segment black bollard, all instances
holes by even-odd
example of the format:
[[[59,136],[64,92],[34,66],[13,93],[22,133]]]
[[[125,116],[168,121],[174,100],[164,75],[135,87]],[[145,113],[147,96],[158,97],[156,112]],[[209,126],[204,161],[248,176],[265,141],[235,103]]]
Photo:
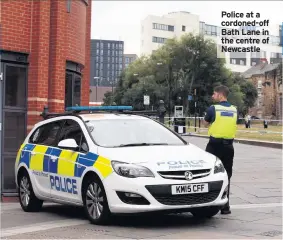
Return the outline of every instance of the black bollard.
[[[269,128],[268,127],[268,125],[267,120],[264,120],[263,124],[265,129]]]
[[[158,113],[159,117],[159,121],[163,124],[165,123],[165,119],[166,109],[164,105],[164,101],[162,100],[160,100],[159,103]]]

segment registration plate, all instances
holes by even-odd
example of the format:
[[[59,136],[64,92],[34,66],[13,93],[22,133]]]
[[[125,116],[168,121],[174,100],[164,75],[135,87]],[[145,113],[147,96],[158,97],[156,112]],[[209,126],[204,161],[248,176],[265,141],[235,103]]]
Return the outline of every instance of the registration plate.
[[[184,194],[203,193],[207,193],[208,191],[208,183],[200,183],[198,184],[193,184],[177,185],[173,185],[171,189],[172,189],[172,193],[173,195]]]

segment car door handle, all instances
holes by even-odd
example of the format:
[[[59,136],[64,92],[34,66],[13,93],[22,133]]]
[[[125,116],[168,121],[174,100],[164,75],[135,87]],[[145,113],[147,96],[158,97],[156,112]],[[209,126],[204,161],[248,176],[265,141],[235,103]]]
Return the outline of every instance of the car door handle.
[[[57,157],[55,156],[51,156],[50,158],[54,163],[57,159]]]

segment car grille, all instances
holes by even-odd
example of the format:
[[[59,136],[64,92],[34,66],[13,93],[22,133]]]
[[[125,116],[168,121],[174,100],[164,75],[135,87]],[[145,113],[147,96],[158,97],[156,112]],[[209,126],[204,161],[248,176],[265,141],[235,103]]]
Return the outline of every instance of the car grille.
[[[218,181],[214,182],[211,182],[208,184],[209,188],[209,192],[207,193],[185,194],[187,195],[172,195],[171,190],[171,185],[157,185],[145,186],[147,189],[156,200],[162,204],[167,205],[185,205],[202,204],[212,202],[217,199],[220,193],[222,187],[223,181]]]
[[[186,180],[185,177],[185,172],[187,171],[159,171],[158,174],[162,177],[166,179],[179,180]],[[191,173],[192,171],[193,177],[192,179],[195,179],[205,177],[209,175],[211,171],[211,169],[204,169],[200,170],[190,170]]]

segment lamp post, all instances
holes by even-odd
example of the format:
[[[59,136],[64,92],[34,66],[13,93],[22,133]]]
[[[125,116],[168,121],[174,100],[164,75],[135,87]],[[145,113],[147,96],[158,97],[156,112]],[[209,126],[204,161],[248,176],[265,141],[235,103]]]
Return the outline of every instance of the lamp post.
[[[172,72],[173,66],[172,68],[172,63],[169,63],[168,66],[168,77],[167,81],[168,79],[169,92],[168,90],[169,94],[168,92],[169,96],[169,100],[168,104],[169,110],[168,115],[169,113],[169,127],[171,124],[171,101],[172,85]],[[159,66],[164,64],[162,62],[158,62],[157,65]]]
[[[97,101],[97,96],[98,82],[98,78],[100,81],[101,77],[94,77],[95,80],[96,78],[96,103]]]

